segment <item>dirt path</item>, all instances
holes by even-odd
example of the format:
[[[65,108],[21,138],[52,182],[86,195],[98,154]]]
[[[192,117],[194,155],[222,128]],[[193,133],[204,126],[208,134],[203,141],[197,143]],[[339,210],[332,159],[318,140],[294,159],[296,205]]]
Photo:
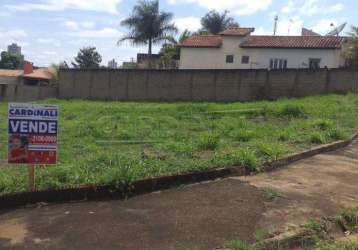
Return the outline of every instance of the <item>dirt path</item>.
[[[270,228],[275,231],[282,230],[292,223],[302,223],[309,218],[335,214],[340,207],[358,204],[358,142],[343,150],[328,154],[319,155],[296,163],[285,169],[268,174],[241,178],[230,178],[213,182],[205,183],[139,196],[126,201],[89,202],[53,205],[35,208],[18,209],[14,211],[0,211],[0,249],[119,249],[124,250],[131,249],[185,249],[196,245],[204,249],[214,249],[223,245],[225,241],[235,239],[254,241],[257,229]],[[269,187],[281,196],[269,202],[262,189]]]

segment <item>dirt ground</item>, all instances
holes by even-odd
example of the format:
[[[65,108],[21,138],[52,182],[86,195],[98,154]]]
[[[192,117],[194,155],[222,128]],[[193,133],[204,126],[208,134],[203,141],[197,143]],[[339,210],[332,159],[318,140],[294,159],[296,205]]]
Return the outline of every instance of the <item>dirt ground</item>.
[[[222,246],[228,240],[239,239],[251,242],[255,240],[255,233],[261,229],[269,229],[273,231],[282,231],[294,224],[302,224],[310,218],[334,215],[342,207],[358,204],[358,141],[345,149],[300,161],[282,170],[248,177],[236,177],[163,191],[140,196],[125,201],[85,202],[53,205],[34,208],[27,208],[10,211],[0,211],[0,249],[130,249],[151,249],[156,250],[185,249],[196,246],[206,249],[214,249]],[[266,198],[264,190],[270,187],[279,196],[271,201]]]

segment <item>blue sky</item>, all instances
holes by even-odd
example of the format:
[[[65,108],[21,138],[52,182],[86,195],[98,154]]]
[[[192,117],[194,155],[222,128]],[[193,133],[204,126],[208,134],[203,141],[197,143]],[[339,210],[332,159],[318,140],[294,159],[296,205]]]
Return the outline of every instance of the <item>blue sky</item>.
[[[127,17],[136,1],[132,0],[0,0],[0,49],[4,51],[9,43],[15,42],[22,46],[26,59],[33,61],[36,65],[44,66],[65,60],[70,62],[82,46],[96,46],[103,58],[104,65],[113,58],[120,62],[135,58],[137,52],[146,52],[146,47],[132,47],[129,43],[125,43],[120,46],[116,45],[117,39],[127,31],[120,26],[120,21]],[[160,6],[162,10],[174,13],[174,20],[180,30],[188,29],[193,30],[200,28],[200,17],[213,8],[220,11],[229,10],[231,15],[237,20],[242,27],[256,27],[256,34],[272,35],[274,15],[279,15],[278,34],[283,35],[298,35],[303,26],[310,28],[317,32],[324,34],[331,29],[330,23],[339,24],[346,21],[350,25],[358,25],[358,18],[356,14],[358,4],[357,0],[290,0],[286,1],[270,0],[160,0]],[[349,32],[349,26],[344,31]]]

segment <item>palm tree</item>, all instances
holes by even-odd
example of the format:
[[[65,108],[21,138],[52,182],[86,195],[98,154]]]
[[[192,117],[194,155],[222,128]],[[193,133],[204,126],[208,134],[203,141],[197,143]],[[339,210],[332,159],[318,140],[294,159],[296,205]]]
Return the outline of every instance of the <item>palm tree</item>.
[[[218,11],[212,10],[204,16],[201,20],[202,29],[199,33],[206,33],[217,34],[221,32],[230,27],[239,27],[239,25],[234,19],[234,18],[228,16],[229,11],[224,11],[221,15]]]
[[[152,45],[160,43],[169,39],[170,35],[177,32],[177,28],[175,26],[172,22],[173,14],[167,12],[159,11],[159,0],[141,0],[135,5],[131,14],[129,17],[121,22],[121,25],[128,28],[130,30],[129,33],[121,38],[118,43],[120,43],[127,40],[131,41],[134,45],[148,45],[148,51],[149,61],[151,61],[152,51]]]

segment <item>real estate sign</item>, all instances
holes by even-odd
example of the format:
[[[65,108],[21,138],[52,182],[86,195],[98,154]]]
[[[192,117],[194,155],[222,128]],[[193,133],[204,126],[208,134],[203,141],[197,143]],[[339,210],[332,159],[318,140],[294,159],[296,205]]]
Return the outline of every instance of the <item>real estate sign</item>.
[[[8,130],[9,134],[8,155],[8,164],[56,164],[57,160],[57,144],[58,122],[58,106],[54,105],[46,105],[18,103],[9,103],[8,110]]]

